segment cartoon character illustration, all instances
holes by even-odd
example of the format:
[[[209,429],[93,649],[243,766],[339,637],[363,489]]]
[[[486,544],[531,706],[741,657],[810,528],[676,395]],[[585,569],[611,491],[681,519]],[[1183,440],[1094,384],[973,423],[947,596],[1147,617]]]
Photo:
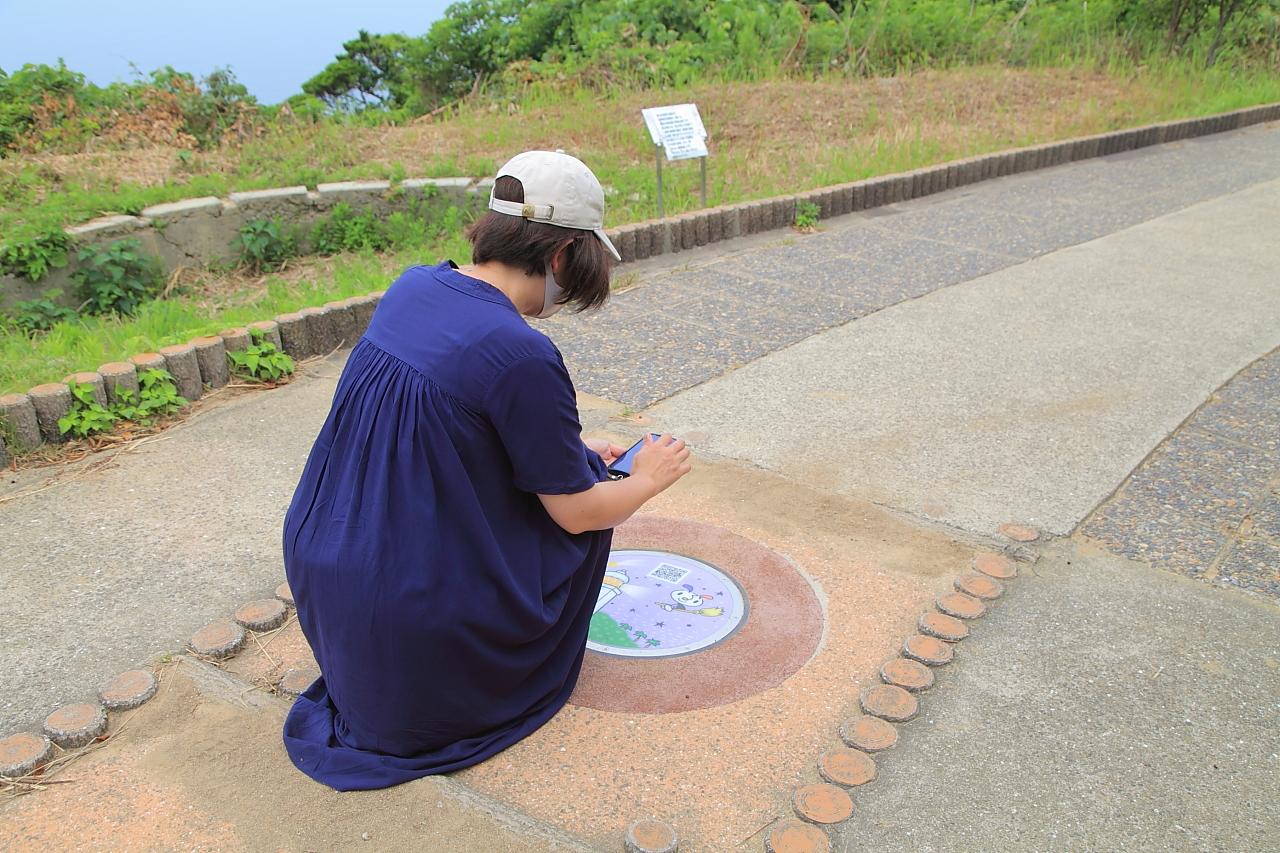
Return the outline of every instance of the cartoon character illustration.
[[[617,567],[616,563],[610,562],[602,582],[596,605],[593,612],[599,612],[611,601],[620,594],[622,586],[628,582],[629,578],[625,571]]]
[[[704,595],[694,592],[692,585],[684,584],[682,588],[671,592],[671,598],[675,601],[675,605],[657,601],[657,605],[665,610],[673,612],[679,612],[710,617],[723,615],[723,608],[702,606],[712,599],[712,595]]]

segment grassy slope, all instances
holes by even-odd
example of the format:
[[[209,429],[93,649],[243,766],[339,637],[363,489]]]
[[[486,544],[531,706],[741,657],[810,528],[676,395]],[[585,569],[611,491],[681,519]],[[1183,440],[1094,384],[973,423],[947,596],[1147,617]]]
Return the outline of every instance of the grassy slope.
[[[23,210],[0,208],[0,230],[17,219],[106,212],[125,197],[133,204],[255,186],[284,185],[358,176],[489,174],[511,153],[530,147],[561,147],[584,158],[610,189],[610,225],[654,216],[653,154],[638,115],[641,106],[696,101],[710,133],[709,202],[715,205],[888,173],[998,149],[1280,100],[1280,79],[1149,72],[1121,75],[1079,70],[976,68],[876,80],[705,85],[677,91],[535,96],[507,108],[476,108],[450,119],[392,128],[303,128],[254,143],[241,150],[202,155],[187,165],[165,149],[0,162],[4,169],[37,169],[47,203]],[[302,261],[290,273],[260,281],[231,273],[202,275],[178,296],[146,306],[137,318],[121,321],[92,319],[62,326],[36,342],[11,333],[0,335],[0,393],[21,389],[138,352],[302,306],[382,288],[397,269],[417,260],[465,259],[466,247],[456,232],[394,255]],[[665,172],[667,213],[696,207],[697,167],[682,164]]]

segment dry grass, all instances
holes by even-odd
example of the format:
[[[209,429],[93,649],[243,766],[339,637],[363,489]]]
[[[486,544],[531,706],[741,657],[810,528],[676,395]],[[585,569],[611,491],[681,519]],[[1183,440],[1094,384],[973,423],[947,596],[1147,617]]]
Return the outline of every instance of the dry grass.
[[[443,166],[488,164],[489,172],[517,150],[536,147],[559,147],[579,153],[604,173],[652,168],[652,153],[638,111],[647,105],[688,100],[698,103],[711,136],[713,182],[724,195],[742,199],[774,191],[780,185],[811,186],[828,172],[871,161],[871,151],[906,148],[935,153],[938,161],[982,150],[1105,130],[1153,118],[1175,104],[1176,95],[1148,77],[1118,78],[1096,71],[991,67],[919,73],[901,77],[848,81],[782,81],[704,85],[684,90],[565,96],[519,105],[515,103],[467,107],[458,115],[396,127],[352,127],[333,132],[293,132],[291,160],[305,168],[440,174]],[[10,168],[33,163],[58,184],[84,188],[125,185],[154,186],[212,173],[259,175],[273,160],[263,149],[278,143],[269,139],[244,148],[197,154],[184,165],[175,149],[165,147],[11,159]]]

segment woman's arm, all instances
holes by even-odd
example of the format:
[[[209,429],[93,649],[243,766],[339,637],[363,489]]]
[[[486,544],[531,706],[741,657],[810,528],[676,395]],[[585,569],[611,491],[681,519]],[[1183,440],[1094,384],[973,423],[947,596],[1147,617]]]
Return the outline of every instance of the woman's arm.
[[[645,446],[637,455],[631,476],[623,480],[602,482],[583,492],[567,495],[539,495],[542,504],[554,521],[566,531],[573,534],[613,528],[624,522],[646,502],[669,487],[691,470],[690,452],[683,441],[677,441],[667,434],[656,440],[646,436]]]

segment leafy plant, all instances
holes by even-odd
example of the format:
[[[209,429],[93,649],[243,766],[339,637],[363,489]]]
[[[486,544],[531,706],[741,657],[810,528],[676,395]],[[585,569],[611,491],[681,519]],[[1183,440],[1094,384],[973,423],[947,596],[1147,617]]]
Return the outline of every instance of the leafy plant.
[[[311,234],[311,242],[316,253],[327,255],[345,251],[384,250],[393,244],[386,224],[370,208],[358,213],[348,204],[344,202],[336,204],[329,216],[317,223]]]
[[[23,301],[16,304],[12,323],[28,335],[48,331],[59,322],[72,319],[78,316],[75,311],[55,303],[51,297],[58,293],[54,291],[37,300]]]
[[[150,424],[156,417],[172,413],[188,403],[177,393],[176,384],[171,374],[164,370],[155,368],[144,371],[139,377],[140,392],[136,395],[129,388],[116,388],[116,400],[107,408],[95,399],[92,384],[72,382],[67,383],[72,393],[72,404],[67,414],[58,420],[59,432],[81,438],[108,431],[118,422],[124,420],[144,424]]]
[[[187,400],[178,394],[175,381],[168,371],[156,367],[142,372],[139,376],[140,392],[136,395],[129,388],[116,388],[116,399],[111,408],[111,412],[119,419],[132,421],[143,424],[148,424],[156,417],[171,414],[187,404]]]
[[[107,247],[88,246],[82,249],[78,256],[80,267],[71,277],[79,284],[79,296],[84,299],[84,306],[90,314],[108,314],[131,315],[157,292],[160,279],[159,265],[155,258],[143,254],[138,239],[115,241]]]
[[[801,231],[810,231],[816,229],[819,219],[821,207],[814,203],[800,200],[796,205],[794,227]]]
[[[86,383],[73,382],[68,383],[72,396],[72,404],[67,414],[57,420],[61,435],[69,433],[78,438],[84,438],[97,433],[108,431],[113,427],[119,416],[100,404],[94,397],[93,386]]]
[[[295,366],[293,359],[270,342],[260,330],[254,329],[251,332],[253,342],[247,349],[227,353],[232,372],[245,377],[261,381],[277,382],[282,376],[293,373]]]
[[[66,266],[71,239],[59,228],[55,228],[30,238],[5,244],[0,247],[0,273],[24,277],[31,281],[38,281],[53,269]]]
[[[255,272],[273,271],[281,269],[288,260],[298,254],[296,235],[277,218],[272,220],[259,219],[248,222],[239,229],[238,242],[239,253],[242,264]]]

